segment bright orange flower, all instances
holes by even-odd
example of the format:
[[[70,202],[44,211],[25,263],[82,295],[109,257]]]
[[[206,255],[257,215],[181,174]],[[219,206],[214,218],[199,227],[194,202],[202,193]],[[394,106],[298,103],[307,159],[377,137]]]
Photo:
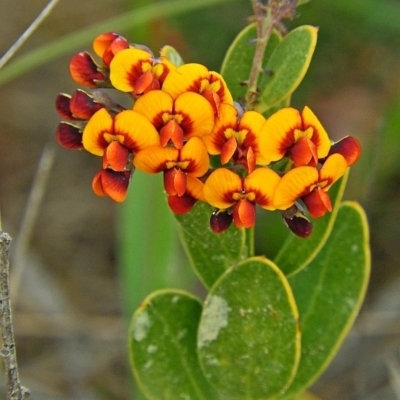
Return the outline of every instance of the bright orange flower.
[[[178,149],[182,148],[184,141],[196,136],[201,137],[210,133],[214,125],[214,114],[211,106],[208,101],[198,94],[190,92],[183,93],[174,99],[166,92],[159,90],[154,90],[147,93],[136,100],[133,109],[147,118],[154,126],[160,134],[160,142],[161,146],[167,146],[170,142]]]
[[[263,209],[272,210],[276,209],[273,203],[275,190],[280,180],[279,174],[268,168],[264,167],[255,170],[243,179],[238,175],[230,170],[225,168],[221,168],[214,171],[207,179],[204,186],[204,196],[207,202],[215,208],[224,210],[233,207],[233,221],[237,227],[241,227],[250,228],[254,226],[256,214],[256,204],[259,204]]]
[[[101,196],[108,196],[115,201],[119,202],[123,202],[126,197],[129,184],[131,177],[131,171],[116,171],[106,168],[98,172],[95,176],[92,183],[92,188],[96,195]]]
[[[219,109],[220,104],[225,103],[233,104],[232,96],[222,76],[216,72],[210,71],[204,66],[200,64],[190,63],[192,64],[185,64],[178,67],[167,76],[163,84],[162,89],[170,94],[174,98],[185,92],[190,91],[198,93],[205,97],[213,107],[215,114],[217,114]]]
[[[115,171],[124,171],[131,155],[149,146],[159,144],[159,137],[158,133],[149,121],[137,112],[130,110],[123,111],[112,117],[107,110],[103,108],[96,112],[89,121],[83,132],[82,141],[84,148],[92,154],[103,157],[103,168],[109,167]]]
[[[151,146],[137,153],[134,159],[134,166],[140,170],[149,173],[156,173],[164,171],[164,186],[168,195],[181,197],[186,193],[187,187],[187,177],[190,176],[197,178],[202,176],[209,170],[209,157],[206,149],[200,138],[196,137],[192,137],[180,150],[174,147]]]
[[[281,179],[276,190],[274,202],[277,209],[285,210],[294,205],[297,200],[302,199],[312,217],[317,218],[322,216],[328,211],[332,211],[332,205],[328,194],[326,193],[329,189],[338,179],[342,177],[347,168],[347,163],[344,157],[339,154],[333,154],[327,158],[321,169],[310,166],[303,166],[294,168],[286,173]]]
[[[259,113],[254,111],[249,111],[245,112],[240,116],[237,109],[233,106],[229,104],[221,104],[220,111],[213,130],[211,134],[202,138],[206,145],[208,152],[213,155],[221,154],[221,162],[223,165],[231,161],[245,165],[248,171],[251,172],[255,169],[255,164],[265,164],[265,161],[260,154],[258,140],[260,130],[265,122],[265,118]]]
[[[306,106],[301,113],[297,110],[290,107],[279,110],[267,119],[262,129],[259,140],[259,149],[267,164],[281,159],[284,157],[290,157],[293,161],[295,166],[301,166],[306,165],[317,166],[318,159],[325,158],[328,154],[331,144],[331,142],[325,130],[313,112]]]
[[[140,49],[134,48],[130,48],[119,51],[114,57],[110,64],[110,79],[113,86],[117,89],[123,92],[131,92],[135,95],[140,95],[148,92],[152,90],[160,89],[162,83],[167,75],[175,67],[165,56],[157,60],[150,52]]]
[[[116,33],[112,32],[108,32],[100,35],[95,38],[93,42],[93,48],[95,52],[102,60],[105,65],[109,66],[116,53],[117,54],[121,50],[129,48],[129,44],[126,38]]]

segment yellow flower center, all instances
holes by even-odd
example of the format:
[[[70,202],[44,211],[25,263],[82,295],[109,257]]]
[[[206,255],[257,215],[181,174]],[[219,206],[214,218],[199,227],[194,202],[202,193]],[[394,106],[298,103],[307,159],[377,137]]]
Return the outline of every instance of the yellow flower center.
[[[150,61],[146,60],[141,63],[141,68],[143,73],[145,73],[151,71],[152,71],[152,63]]]
[[[295,141],[296,141],[304,137],[310,139],[312,138],[314,131],[313,127],[309,127],[305,130],[294,129],[294,137]]]
[[[201,79],[199,92],[202,93],[204,90],[209,89],[215,92],[218,92],[221,88],[221,82],[218,80],[213,81],[215,82],[210,82],[210,80],[208,79]]]
[[[181,114],[177,114],[163,113],[162,115],[162,119],[164,123],[164,125],[168,123],[170,121],[175,120],[178,125],[180,125],[181,124],[183,120],[183,116]]]
[[[239,146],[241,146],[243,143],[248,133],[248,131],[247,129],[243,129],[239,131],[237,131],[231,128],[227,128],[224,132],[225,137],[228,139],[229,139],[233,136],[236,140]]]
[[[247,192],[249,193],[243,192],[236,192],[232,194],[232,199],[236,201],[248,199],[247,200],[253,203],[257,195],[253,192]]]
[[[117,135],[109,133],[104,133],[103,136],[105,140],[109,143],[114,142],[112,141],[117,141],[122,144],[124,143],[124,139],[126,138],[122,135]]]

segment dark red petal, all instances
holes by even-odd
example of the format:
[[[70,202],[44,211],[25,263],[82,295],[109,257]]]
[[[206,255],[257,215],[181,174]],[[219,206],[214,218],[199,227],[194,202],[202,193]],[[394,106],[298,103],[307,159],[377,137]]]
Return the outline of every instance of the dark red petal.
[[[105,106],[101,104],[96,102],[95,102],[92,96],[82,90],[78,89],[73,94],[70,101],[70,109],[73,116],[77,119],[85,120],[89,120],[94,113]]]
[[[361,154],[361,145],[359,141],[355,138],[351,136],[347,136],[332,145],[330,150],[329,155],[336,153],[340,154],[344,157],[346,161],[348,166],[352,165],[360,158]]]
[[[309,219],[304,216],[304,214],[297,210],[293,215],[286,214],[284,211],[282,214],[283,220],[290,230],[295,234],[300,237],[305,238],[311,235],[313,226]]]
[[[331,202],[328,194],[324,190],[317,188],[310,193],[303,197],[302,199],[308,210],[310,214],[313,218],[318,218],[323,216],[327,211],[332,212],[332,207]]]
[[[210,226],[214,233],[221,233],[227,230],[230,226],[232,224],[233,218],[232,212],[225,210],[222,211],[217,209],[212,213],[212,215],[210,219]]]
[[[98,66],[93,59],[89,53],[85,52],[81,52],[72,57],[69,67],[71,76],[74,81],[84,86],[91,88],[95,88],[99,86],[97,82],[104,82],[106,79],[105,75],[99,71]]]
[[[63,93],[60,93],[57,97],[55,103],[56,110],[59,115],[62,119],[69,120],[74,120],[74,118],[70,109],[70,104],[71,96]]]
[[[94,178],[92,185],[94,192],[98,195],[107,195],[112,199],[117,202],[123,202],[126,197],[129,184],[131,177],[131,171],[124,171],[120,172],[114,171],[110,169],[102,169]]]
[[[191,196],[187,194],[182,195],[184,196],[168,196],[168,204],[171,210],[176,214],[185,214],[189,212],[193,207],[197,200]]]
[[[70,149],[83,149],[82,140],[82,132],[80,128],[67,122],[61,122],[57,128],[56,134],[56,138],[59,144],[64,147]]]

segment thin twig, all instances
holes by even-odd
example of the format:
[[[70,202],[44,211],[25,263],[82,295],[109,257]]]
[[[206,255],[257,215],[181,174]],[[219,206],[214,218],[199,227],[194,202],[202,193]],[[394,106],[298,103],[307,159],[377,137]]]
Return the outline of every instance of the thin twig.
[[[18,233],[12,256],[14,266],[11,277],[11,290],[13,303],[17,302],[17,297],[19,293],[19,287],[25,263],[25,259],[28,246],[33,233],[34,228],[50,174],[55,160],[56,150],[55,145],[52,143],[46,146],[43,151],[39,162],[22,220]]]
[[[51,12],[60,0],[51,0],[27,29],[0,59],[0,69],[8,62],[25,42],[30,36]]]
[[[7,400],[23,400],[29,398],[29,391],[20,384],[16,355],[16,350],[13,327],[12,320],[10,295],[9,284],[9,249],[11,238],[7,233],[0,231],[0,324],[3,343],[0,354],[4,361],[7,389]]]

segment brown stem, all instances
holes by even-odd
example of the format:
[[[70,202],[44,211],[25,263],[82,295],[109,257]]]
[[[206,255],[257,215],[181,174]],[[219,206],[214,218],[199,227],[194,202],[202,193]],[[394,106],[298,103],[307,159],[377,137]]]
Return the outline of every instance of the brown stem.
[[[3,344],[0,352],[0,356],[3,358],[6,378],[7,392],[7,400],[24,400],[29,398],[29,391],[20,385],[18,368],[16,356],[16,350],[13,327],[12,320],[11,306],[9,284],[9,250],[11,238],[7,233],[0,231],[0,325]]]

